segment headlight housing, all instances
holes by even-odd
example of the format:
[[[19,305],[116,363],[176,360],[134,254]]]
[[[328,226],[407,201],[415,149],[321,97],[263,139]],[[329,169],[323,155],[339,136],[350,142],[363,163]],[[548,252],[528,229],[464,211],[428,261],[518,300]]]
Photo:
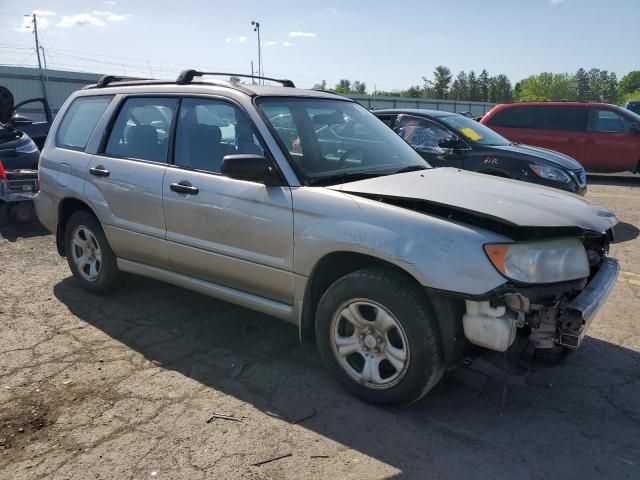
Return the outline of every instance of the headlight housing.
[[[26,142],[23,144],[15,148],[15,151],[19,153],[33,153],[38,151],[38,147],[37,146],[33,141],[32,139],[28,138]]]
[[[502,244],[486,244],[484,248],[487,255],[497,270],[507,278],[524,283],[550,283],[574,280],[587,277],[590,272],[588,260],[585,249],[578,238],[566,238],[556,240]]]
[[[558,168],[544,165],[533,164],[529,166],[533,172],[540,177],[545,179],[559,182],[563,183],[567,183],[571,181],[571,177],[564,171]]]

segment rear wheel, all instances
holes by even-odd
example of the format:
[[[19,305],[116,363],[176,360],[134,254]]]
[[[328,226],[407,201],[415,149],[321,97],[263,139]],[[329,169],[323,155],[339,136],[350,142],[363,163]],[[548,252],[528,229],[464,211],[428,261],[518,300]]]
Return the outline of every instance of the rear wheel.
[[[316,335],[320,352],[326,366],[343,386],[352,393],[366,401],[377,404],[410,404],[424,396],[441,378],[444,368],[435,319],[418,288],[412,286],[410,280],[390,270],[367,269],[358,271],[341,278],[329,287],[320,301],[316,317]]]
[[[111,249],[102,228],[96,218],[89,212],[82,210],[74,213],[69,220],[65,230],[65,246],[67,261],[76,280],[80,283],[82,287],[88,290],[101,293],[111,290],[115,285],[118,273],[115,255]]]

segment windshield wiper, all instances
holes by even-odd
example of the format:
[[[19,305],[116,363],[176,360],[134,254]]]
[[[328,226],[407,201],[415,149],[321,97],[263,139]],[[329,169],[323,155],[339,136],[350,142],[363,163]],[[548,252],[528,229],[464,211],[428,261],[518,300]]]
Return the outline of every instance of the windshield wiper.
[[[339,184],[363,179],[376,177],[386,175],[382,172],[345,172],[345,173],[316,178],[307,180],[307,185],[326,185]]]
[[[410,166],[404,167],[389,174],[390,175],[392,175],[404,173],[429,169],[429,167],[422,165],[412,165]]]

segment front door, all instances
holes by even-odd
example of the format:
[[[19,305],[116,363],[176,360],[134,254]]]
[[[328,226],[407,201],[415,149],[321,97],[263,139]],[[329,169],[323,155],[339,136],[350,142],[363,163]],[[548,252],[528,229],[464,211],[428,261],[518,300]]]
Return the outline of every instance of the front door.
[[[165,225],[162,206],[162,186],[168,160],[169,140],[177,99],[166,97],[131,97],[125,99],[111,130],[106,145],[90,160],[85,191],[85,195],[100,212],[104,228],[114,251],[118,257],[160,267],[168,267],[168,258],[165,240]]]
[[[464,159],[462,155],[454,149],[440,147],[439,144],[442,140],[450,139],[457,136],[452,132],[441,125],[430,120],[424,118],[408,115],[399,115],[393,128],[395,132],[403,138],[408,143],[431,165],[435,167],[451,167],[462,168]]]
[[[631,121],[620,113],[611,108],[590,105],[588,117],[588,130],[585,135],[584,142],[584,165],[588,170],[599,171],[632,171],[640,157],[640,134],[631,130]]]
[[[256,137],[248,119],[239,107],[226,101],[200,98],[184,98],[181,102],[175,139],[174,165],[166,170],[163,186],[163,203],[167,232],[166,236],[171,266],[174,271],[284,303],[292,304],[293,278],[293,216],[291,192],[288,186],[272,186],[228,178],[220,173],[220,165],[225,155],[249,153],[265,155],[265,151]]]

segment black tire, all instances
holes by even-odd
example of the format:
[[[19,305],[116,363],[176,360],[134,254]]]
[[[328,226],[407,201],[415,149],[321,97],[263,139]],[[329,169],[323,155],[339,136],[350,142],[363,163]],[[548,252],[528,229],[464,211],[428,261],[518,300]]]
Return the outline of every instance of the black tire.
[[[391,270],[381,269],[367,269],[354,272],[339,279],[328,288],[321,299],[318,306],[315,325],[317,342],[321,356],[327,368],[343,387],[362,400],[378,405],[397,404],[408,405],[420,399],[437,384],[443,374],[445,365],[443,359],[436,319],[421,290],[408,278]],[[355,378],[349,368],[342,365],[338,354],[334,352],[334,347],[331,339],[336,323],[345,320],[338,313],[352,299],[372,301],[383,307],[400,325],[408,345],[408,358],[403,369],[404,374],[394,384],[381,388],[374,388]],[[389,329],[383,342],[390,342]],[[380,375],[383,360],[376,367]],[[359,355],[366,361],[360,352],[351,355]],[[357,338],[355,330],[351,338]]]
[[[10,217],[13,222],[20,224],[27,224],[32,222],[35,218],[35,210],[33,204],[30,202],[20,202],[11,206],[10,211]]]
[[[65,252],[69,266],[74,277],[84,289],[98,293],[105,293],[111,290],[115,287],[119,271],[117,267],[116,258],[107,240],[103,230],[99,222],[93,214],[85,210],[81,210],[74,213],[70,218],[67,223],[64,234],[65,246]],[[76,231],[83,228],[87,229],[94,237],[101,255],[101,260],[97,269],[97,276],[91,280],[87,278],[88,272],[81,272],[74,260],[74,252],[73,237]]]

